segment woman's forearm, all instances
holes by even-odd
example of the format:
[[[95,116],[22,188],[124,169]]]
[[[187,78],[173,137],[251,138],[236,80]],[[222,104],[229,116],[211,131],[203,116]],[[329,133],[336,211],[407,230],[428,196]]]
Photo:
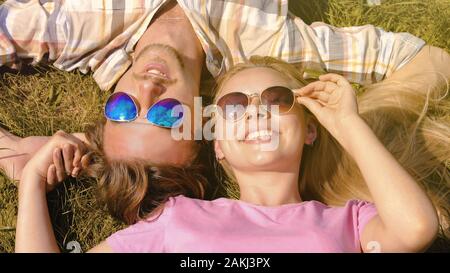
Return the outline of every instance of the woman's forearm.
[[[22,170],[30,158],[44,145],[49,141],[50,137],[48,136],[32,136],[23,138],[16,136],[1,128],[0,129],[0,167],[11,180],[19,180],[22,175]],[[84,142],[87,143],[85,135],[82,133],[73,133],[72,135]]]
[[[16,244],[15,246],[16,252],[60,252],[54,234],[48,210],[46,194],[45,182],[42,181],[42,178],[32,173],[26,172],[25,168],[22,176],[21,183],[19,187],[19,203],[16,233]]]
[[[383,225],[386,236],[395,236],[394,240],[399,240],[398,242],[413,249],[417,246],[419,249],[431,241],[437,233],[438,225],[438,220],[435,209],[426,194],[412,177],[397,161],[376,137],[368,125],[360,117],[355,117],[346,128],[352,128],[344,130],[348,141],[348,151],[356,162],[367,184],[376,206]]]

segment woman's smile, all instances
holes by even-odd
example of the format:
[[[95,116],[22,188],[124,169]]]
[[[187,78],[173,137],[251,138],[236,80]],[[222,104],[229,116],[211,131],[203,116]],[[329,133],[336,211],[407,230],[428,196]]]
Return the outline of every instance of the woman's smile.
[[[276,131],[268,130],[257,130],[255,131],[251,131],[247,132],[247,133],[244,140],[242,141],[246,144],[256,144],[269,143],[271,142],[273,138],[278,137],[280,133]]]

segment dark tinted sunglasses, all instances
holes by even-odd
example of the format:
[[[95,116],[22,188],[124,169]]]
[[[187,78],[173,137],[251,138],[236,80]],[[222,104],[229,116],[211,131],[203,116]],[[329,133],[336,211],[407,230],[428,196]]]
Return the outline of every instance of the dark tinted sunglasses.
[[[251,104],[252,97],[258,96],[261,104],[269,111],[271,110],[271,106],[279,106],[279,113],[286,113],[290,111],[295,104],[297,95],[289,88],[281,86],[274,86],[266,89],[260,93],[248,94],[240,92],[235,92],[229,93],[219,98],[216,105],[221,109],[223,117],[227,120],[232,120],[236,121],[243,117],[247,111],[247,107]]]

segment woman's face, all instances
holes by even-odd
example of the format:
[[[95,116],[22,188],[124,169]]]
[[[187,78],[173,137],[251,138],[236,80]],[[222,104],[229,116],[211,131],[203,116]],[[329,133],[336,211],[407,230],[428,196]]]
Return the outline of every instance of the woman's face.
[[[289,112],[277,115],[263,110],[258,107],[260,103],[259,97],[253,96],[251,100],[251,105],[243,118],[233,121],[225,120],[222,115],[217,115],[216,126],[216,136],[215,149],[217,158],[226,160],[233,170],[246,171],[289,171],[298,170],[304,144],[311,144],[316,135],[316,126],[305,118],[304,107],[296,103]],[[294,83],[281,73],[270,68],[249,68],[237,73],[224,83],[218,95],[218,99],[231,92],[240,92],[248,94],[260,93],[271,86],[284,86],[292,89]]]

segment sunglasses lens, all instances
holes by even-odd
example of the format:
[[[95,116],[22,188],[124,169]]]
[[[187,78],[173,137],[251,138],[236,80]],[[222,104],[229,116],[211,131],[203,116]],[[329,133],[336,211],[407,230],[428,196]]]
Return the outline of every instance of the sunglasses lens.
[[[271,87],[262,92],[261,96],[262,104],[266,106],[269,111],[271,106],[279,106],[279,113],[284,113],[290,110],[294,103],[294,96],[292,91],[288,88],[279,86],[274,86],[276,87]]]
[[[238,92],[234,92],[225,95],[218,100],[217,104],[220,108],[222,112],[223,117],[228,120],[236,120],[240,118],[244,115],[246,111],[246,107],[248,106],[248,97],[244,93]]]
[[[136,106],[134,102],[130,96],[123,92],[118,92],[111,95],[107,101],[105,106],[105,110],[104,112],[106,117],[111,120],[116,121],[131,121],[137,117],[137,110]]]
[[[169,98],[168,99],[164,99],[158,102],[151,107],[147,113],[147,120],[153,124],[159,126],[167,128],[173,128],[181,125],[183,116],[183,109],[182,105],[178,100]]]

